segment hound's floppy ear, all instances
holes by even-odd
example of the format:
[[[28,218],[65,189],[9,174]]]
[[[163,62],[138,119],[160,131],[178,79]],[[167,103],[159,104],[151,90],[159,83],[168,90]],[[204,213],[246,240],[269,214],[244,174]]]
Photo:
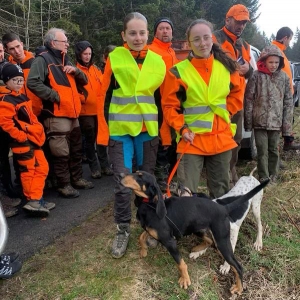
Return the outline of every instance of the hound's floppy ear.
[[[162,219],[166,216],[167,212],[164,201],[162,192],[161,191],[157,183],[155,183],[155,186],[157,198],[156,213],[159,218],[160,219]]]

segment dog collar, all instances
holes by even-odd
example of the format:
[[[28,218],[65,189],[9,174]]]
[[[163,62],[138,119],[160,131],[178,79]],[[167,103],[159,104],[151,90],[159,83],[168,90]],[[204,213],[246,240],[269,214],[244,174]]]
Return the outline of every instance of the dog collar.
[[[142,202],[145,203],[149,203],[149,199],[147,198],[143,198]]]

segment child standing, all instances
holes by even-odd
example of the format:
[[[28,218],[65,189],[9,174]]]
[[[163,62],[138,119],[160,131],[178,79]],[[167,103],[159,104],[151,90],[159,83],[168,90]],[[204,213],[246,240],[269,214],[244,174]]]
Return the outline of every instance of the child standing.
[[[29,202],[22,208],[35,216],[44,217],[48,215],[50,210],[54,208],[55,204],[44,201],[43,197],[43,191],[48,171],[48,165],[41,147],[45,141],[45,135],[43,127],[38,121],[36,116],[33,114],[31,102],[25,95],[20,93],[24,83],[24,75],[22,69],[17,65],[7,63],[2,70],[2,79],[9,91],[0,95],[0,127],[10,135],[10,146],[17,162],[19,168],[23,192]]]
[[[131,214],[131,190],[121,185],[120,180],[121,173],[132,173],[132,160],[135,155],[137,168],[154,174],[157,150],[159,141],[158,134],[158,110],[154,98],[154,92],[162,83],[165,76],[166,68],[161,56],[148,49],[147,43],[148,35],[147,20],[143,15],[137,12],[132,12],[125,17],[123,30],[121,34],[124,42],[124,47],[117,47],[110,53],[105,67],[98,110],[98,129],[97,144],[104,145],[109,145],[109,154],[113,167],[114,176],[116,181],[115,194],[114,217],[117,227],[117,232],[112,247],[111,253],[114,258],[119,258],[124,255],[129,241]],[[104,117],[104,108],[106,92],[112,88],[112,97],[109,106],[108,125]]]
[[[270,45],[263,50],[257,63],[258,70],[254,72],[246,87],[245,98],[245,115],[244,126],[246,131],[250,131],[254,129],[255,140],[258,154],[258,169],[259,179],[262,181],[269,177],[275,184],[278,171],[279,153],[278,148],[280,133],[284,136],[288,136],[291,134],[293,113],[293,104],[292,95],[289,78],[286,73],[281,70],[284,65],[284,60],[282,54],[276,46]]]

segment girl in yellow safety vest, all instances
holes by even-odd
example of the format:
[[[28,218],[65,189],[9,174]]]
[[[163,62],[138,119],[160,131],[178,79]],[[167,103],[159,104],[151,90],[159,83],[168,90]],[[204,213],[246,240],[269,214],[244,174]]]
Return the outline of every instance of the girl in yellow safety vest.
[[[134,12],[125,16],[123,30],[121,34],[124,42],[124,46],[115,48],[109,55],[104,72],[100,99],[98,107],[98,130],[97,143],[101,145],[109,145],[109,154],[116,182],[115,195],[114,217],[117,224],[117,233],[112,246],[112,256],[116,258],[122,257],[125,253],[130,235],[131,207],[131,191],[120,184],[120,174],[132,172],[132,162],[135,157],[136,169],[154,173],[158,143],[158,110],[154,98],[154,93],[164,80],[166,68],[161,56],[148,49],[147,42],[148,37],[147,20],[142,14]],[[105,96],[108,89],[112,89],[112,98],[109,106],[108,123],[104,119],[104,108]]]
[[[235,125],[230,122],[231,116],[243,108],[243,94],[240,84],[240,77],[237,71],[237,64],[222,51],[219,46],[213,43],[212,36],[213,29],[211,23],[200,18],[191,23],[187,30],[188,43],[192,50],[187,58],[170,69],[166,75],[164,92],[162,100],[163,113],[169,125],[176,129],[178,142],[177,153],[185,152],[177,171],[178,179],[180,184],[190,189],[192,193],[196,193],[199,185],[199,180],[204,163],[206,167],[208,189],[212,197],[219,197],[229,191],[229,167],[231,156],[231,150],[237,146],[233,138],[235,131]],[[192,144],[187,148],[186,146],[188,142]]]

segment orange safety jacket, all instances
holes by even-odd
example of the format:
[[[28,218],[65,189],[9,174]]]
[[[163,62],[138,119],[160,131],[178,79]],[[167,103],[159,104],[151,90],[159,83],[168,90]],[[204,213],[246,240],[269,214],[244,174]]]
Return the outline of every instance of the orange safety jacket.
[[[117,88],[118,84],[114,76],[111,65],[110,58],[108,57],[105,67],[101,89],[100,96],[100,100],[97,107],[98,127],[97,144],[104,145],[108,145],[109,137],[109,130],[108,125],[105,119],[104,113],[104,109],[105,99],[106,93],[109,88]],[[142,67],[142,65],[148,51],[148,47],[147,45],[140,51],[135,51],[130,49],[127,44],[124,44],[124,47],[130,50],[130,52],[136,61],[140,70]],[[147,129],[144,123],[141,132],[146,132]],[[163,133],[163,137],[168,133]]]
[[[290,80],[290,84],[292,92],[292,94],[294,93],[293,80],[292,74],[289,61],[286,56],[284,52],[286,50],[286,46],[283,44],[273,39],[272,44],[277,46],[279,48],[284,59],[284,66],[281,70],[285,72],[288,76]]]
[[[45,141],[45,135],[44,130],[42,124],[38,121],[37,116],[33,113],[32,108],[32,102],[28,99],[26,95],[12,91],[12,92],[5,94],[0,94],[0,126],[3,130],[9,134],[12,140],[20,143],[24,143],[28,140],[38,146],[42,146]]]
[[[185,101],[189,101],[186,91],[189,87],[189,83],[182,80],[177,70],[176,65],[168,71],[165,80],[165,86],[162,101],[162,106],[164,115],[169,125],[173,127],[181,136],[189,129],[183,129],[185,124],[182,102]],[[215,115],[213,121],[212,132],[201,134],[196,134],[193,143],[187,150],[185,153],[201,155],[215,155],[232,149],[237,146],[233,138],[232,132],[229,125],[224,119],[217,115]],[[243,96],[244,92],[241,87],[241,78],[237,72],[235,72],[230,75],[230,91],[226,99],[226,109],[229,111],[230,115],[233,115],[243,108]],[[209,85],[214,57],[212,54],[208,59],[197,59],[190,56],[188,58],[193,66],[203,79],[206,84]],[[187,143],[182,139],[180,139],[177,146],[177,152],[181,154]],[[221,82],[222,78],[219,79]]]
[[[8,59],[10,63],[17,64],[22,68],[24,75],[25,82],[21,91],[21,93],[25,94],[32,102],[32,109],[35,115],[38,116],[40,115],[43,106],[42,104],[42,100],[27,88],[26,83],[27,79],[30,69],[32,63],[34,59],[34,55],[31,52],[24,50],[25,57],[22,62],[16,62],[11,55],[10,55]]]
[[[93,65],[89,66],[90,67],[83,66],[77,62],[76,67],[82,71],[87,77],[88,81],[88,84],[84,86],[84,88],[87,92],[87,96],[86,98],[83,94],[79,94],[79,95],[81,102],[81,109],[80,116],[92,116],[97,115],[97,104],[100,100],[100,92],[102,79],[103,75],[101,71],[97,66]]]
[[[59,103],[48,101],[43,101],[43,109],[48,111],[56,117],[78,118],[81,110],[81,103],[77,89],[76,82],[74,76],[70,74],[63,72],[64,62],[64,54],[62,54],[62,58],[60,59],[54,56],[47,52],[43,52],[38,56],[43,57],[48,67],[48,74],[49,86],[58,93],[60,99]]]
[[[177,63],[180,61],[176,58],[175,52],[171,47],[172,43],[171,42],[167,43],[165,43],[156,38],[154,38],[152,42],[149,46],[149,49],[156,53],[160,55],[164,61],[166,65],[166,70],[168,70]]]
[[[161,56],[165,63],[167,71],[179,61],[176,57],[175,52],[171,47],[172,43],[171,42],[167,43],[165,43],[156,38],[154,38],[152,42],[149,46],[149,49],[158,54]],[[155,94],[156,106],[157,104],[159,113],[159,119],[162,118],[162,121],[160,129],[160,134],[163,146],[171,145],[172,141],[170,129],[170,127],[167,123],[163,116],[160,116],[161,113],[162,115],[161,104],[161,96],[163,93],[164,82],[163,82],[160,87],[159,95]]]
[[[251,52],[250,45],[241,38],[239,38],[228,30],[225,26],[220,30],[214,32],[213,38],[213,42],[218,43],[225,53],[234,60],[236,61],[241,57],[247,62],[249,63],[250,67],[249,71],[243,76],[240,77],[248,79],[251,75],[253,70],[250,64],[251,57],[250,50]],[[242,87],[245,92],[246,85],[246,81],[245,80],[241,80]]]

